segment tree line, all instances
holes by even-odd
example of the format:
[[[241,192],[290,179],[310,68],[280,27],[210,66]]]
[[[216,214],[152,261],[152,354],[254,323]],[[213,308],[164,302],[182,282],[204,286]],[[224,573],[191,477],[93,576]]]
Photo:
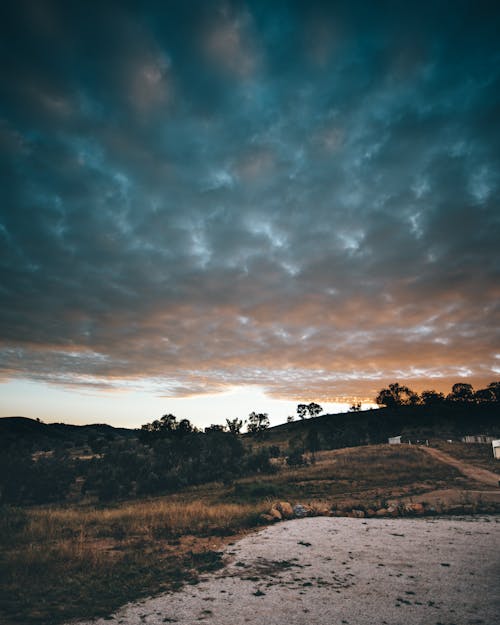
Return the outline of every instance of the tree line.
[[[225,425],[213,424],[201,430],[185,419],[169,414],[145,424],[131,436],[89,433],[86,440],[87,451],[81,452],[82,444],[68,440],[52,442],[52,446],[36,447],[29,441],[2,446],[0,457],[0,504],[36,504],[88,497],[104,502],[124,498],[145,496],[173,492],[188,486],[217,481],[229,484],[234,480],[247,475],[276,472],[277,466],[273,459],[281,454],[289,465],[303,463],[303,453],[362,444],[384,442],[389,434],[406,428],[424,430],[426,437],[438,432],[447,436],[462,436],[472,425],[498,433],[497,405],[500,401],[500,382],[492,382],[485,388],[476,390],[468,383],[455,383],[448,395],[429,389],[419,394],[398,383],[390,384],[378,393],[375,401],[383,410],[359,411],[359,404],[354,404],[350,412],[330,419],[314,419],[300,427],[291,430],[287,449],[264,443],[270,424],[267,413],[251,412],[246,422],[239,418],[227,419]],[[303,422],[308,416],[317,417],[323,410],[318,403],[297,405],[297,415]],[[246,423],[248,440],[244,442],[242,430]]]
[[[391,408],[397,408],[403,406],[434,406],[448,404],[457,404],[470,406],[474,405],[500,402],[500,382],[492,382],[486,387],[475,391],[472,385],[468,383],[456,383],[453,385],[450,393],[446,395],[444,393],[433,390],[424,390],[419,394],[413,391],[407,386],[396,383],[389,384],[387,388],[383,388],[379,393],[375,399],[376,404],[382,407]]]
[[[187,419],[178,420],[175,415],[168,414],[142,426],[135,438],[89,437],[87,444],[90,457],[82,458],[74,452],[73,443],[66,441],[50,451],[34,453],[30,445],[21,443],[5,448],[0,456],[0,504],[39,504],[89,496],[102,502],[125,498],[174,492],[189,486],[218,481],[228,483],[242,476],[258,473],[273,473],[276,469],[270,459],[280,451],[272,447],[244,445],[240,431],[244,422],[240,419],[226,420],[226,425],[212,425],[200,430]],[[255,428],[254,433],[258,438],[269,424],[268,417],[254,413],[248,419]]]

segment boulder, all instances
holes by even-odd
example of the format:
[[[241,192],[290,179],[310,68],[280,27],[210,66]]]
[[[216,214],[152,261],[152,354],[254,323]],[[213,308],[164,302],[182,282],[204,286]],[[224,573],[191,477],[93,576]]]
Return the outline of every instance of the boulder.
[[[331,512],[331,510],[327,505],[321,504],[317,504],[309,508],[311,514],[315,516],[330,516]]]
[[[293,513],[295,517],[299,518],[303,518],[309,515],[309,512],[305,505],[300,504],[296,504],[293,508]]]
[[[353,509],[351,513],[351,516],[354,518],[365,518],[365,512],[362,510],[357,509]]]
[[[388,506],[387,511],[388,516],[396,517],[399,516],[400,512],[399,507],[396,505],[392,504]]]
[[[262,513],[259,518],[261,521],[266,523],[271,522],[275,522],[277,519],[271,515],[270,514]]]
[[[270,511],[269,514],[275,519],[273,520],[279,521],[283,518],[281,513],[277,508],[273,506]]]
[[[293,518],[294,514],[294,510],[289,502],[280,502],[273,507],[278,510],[283,518],[285,519],[289,519]]]
[[[422,503],[410,503],[406,505],[405,504],[404,512],[408,514],[415,515],[422,515],[426,512]]]

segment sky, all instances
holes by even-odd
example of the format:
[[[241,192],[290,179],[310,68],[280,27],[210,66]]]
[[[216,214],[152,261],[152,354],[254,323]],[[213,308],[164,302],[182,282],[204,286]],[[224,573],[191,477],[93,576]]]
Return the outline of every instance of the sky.
[[[418,391],[429,387],[447,392],[457,380],[481,387],[500,377],[499,303],[500,71],[500,8],[496,1],[387,2],[193,1],[98,2],[5,0],[0,14],[0,416],[18,415],[78,423],[103,422],[134,427],[170,411],[203,426],[257,410],[269,412],[273,424],[293,413],[298,402],[317,401],[329,411],[359,400],[367,408],[380,389],[396,380]]]

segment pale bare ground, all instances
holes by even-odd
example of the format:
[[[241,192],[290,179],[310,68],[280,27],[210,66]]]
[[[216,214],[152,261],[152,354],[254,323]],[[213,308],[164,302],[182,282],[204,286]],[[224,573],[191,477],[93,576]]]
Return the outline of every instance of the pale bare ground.
[[[110,618],[80,624],[159,625],[163,623],[225,625],[436,625],[493,625],[500,622],[500,517],[483,517],[371,519],[319,517],[278,523],[228,546],[225,551],[226,565],[223,570],[208,575],[197,585],[125,606]]]

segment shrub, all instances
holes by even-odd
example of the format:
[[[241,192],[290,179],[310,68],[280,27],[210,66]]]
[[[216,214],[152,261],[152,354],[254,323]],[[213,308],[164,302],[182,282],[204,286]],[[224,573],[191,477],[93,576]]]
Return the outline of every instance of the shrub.
[[[286,459],[287,465],[292,466],[301,466],[307,464],[304,456],[300,449],[293,449],[289,454]]]

